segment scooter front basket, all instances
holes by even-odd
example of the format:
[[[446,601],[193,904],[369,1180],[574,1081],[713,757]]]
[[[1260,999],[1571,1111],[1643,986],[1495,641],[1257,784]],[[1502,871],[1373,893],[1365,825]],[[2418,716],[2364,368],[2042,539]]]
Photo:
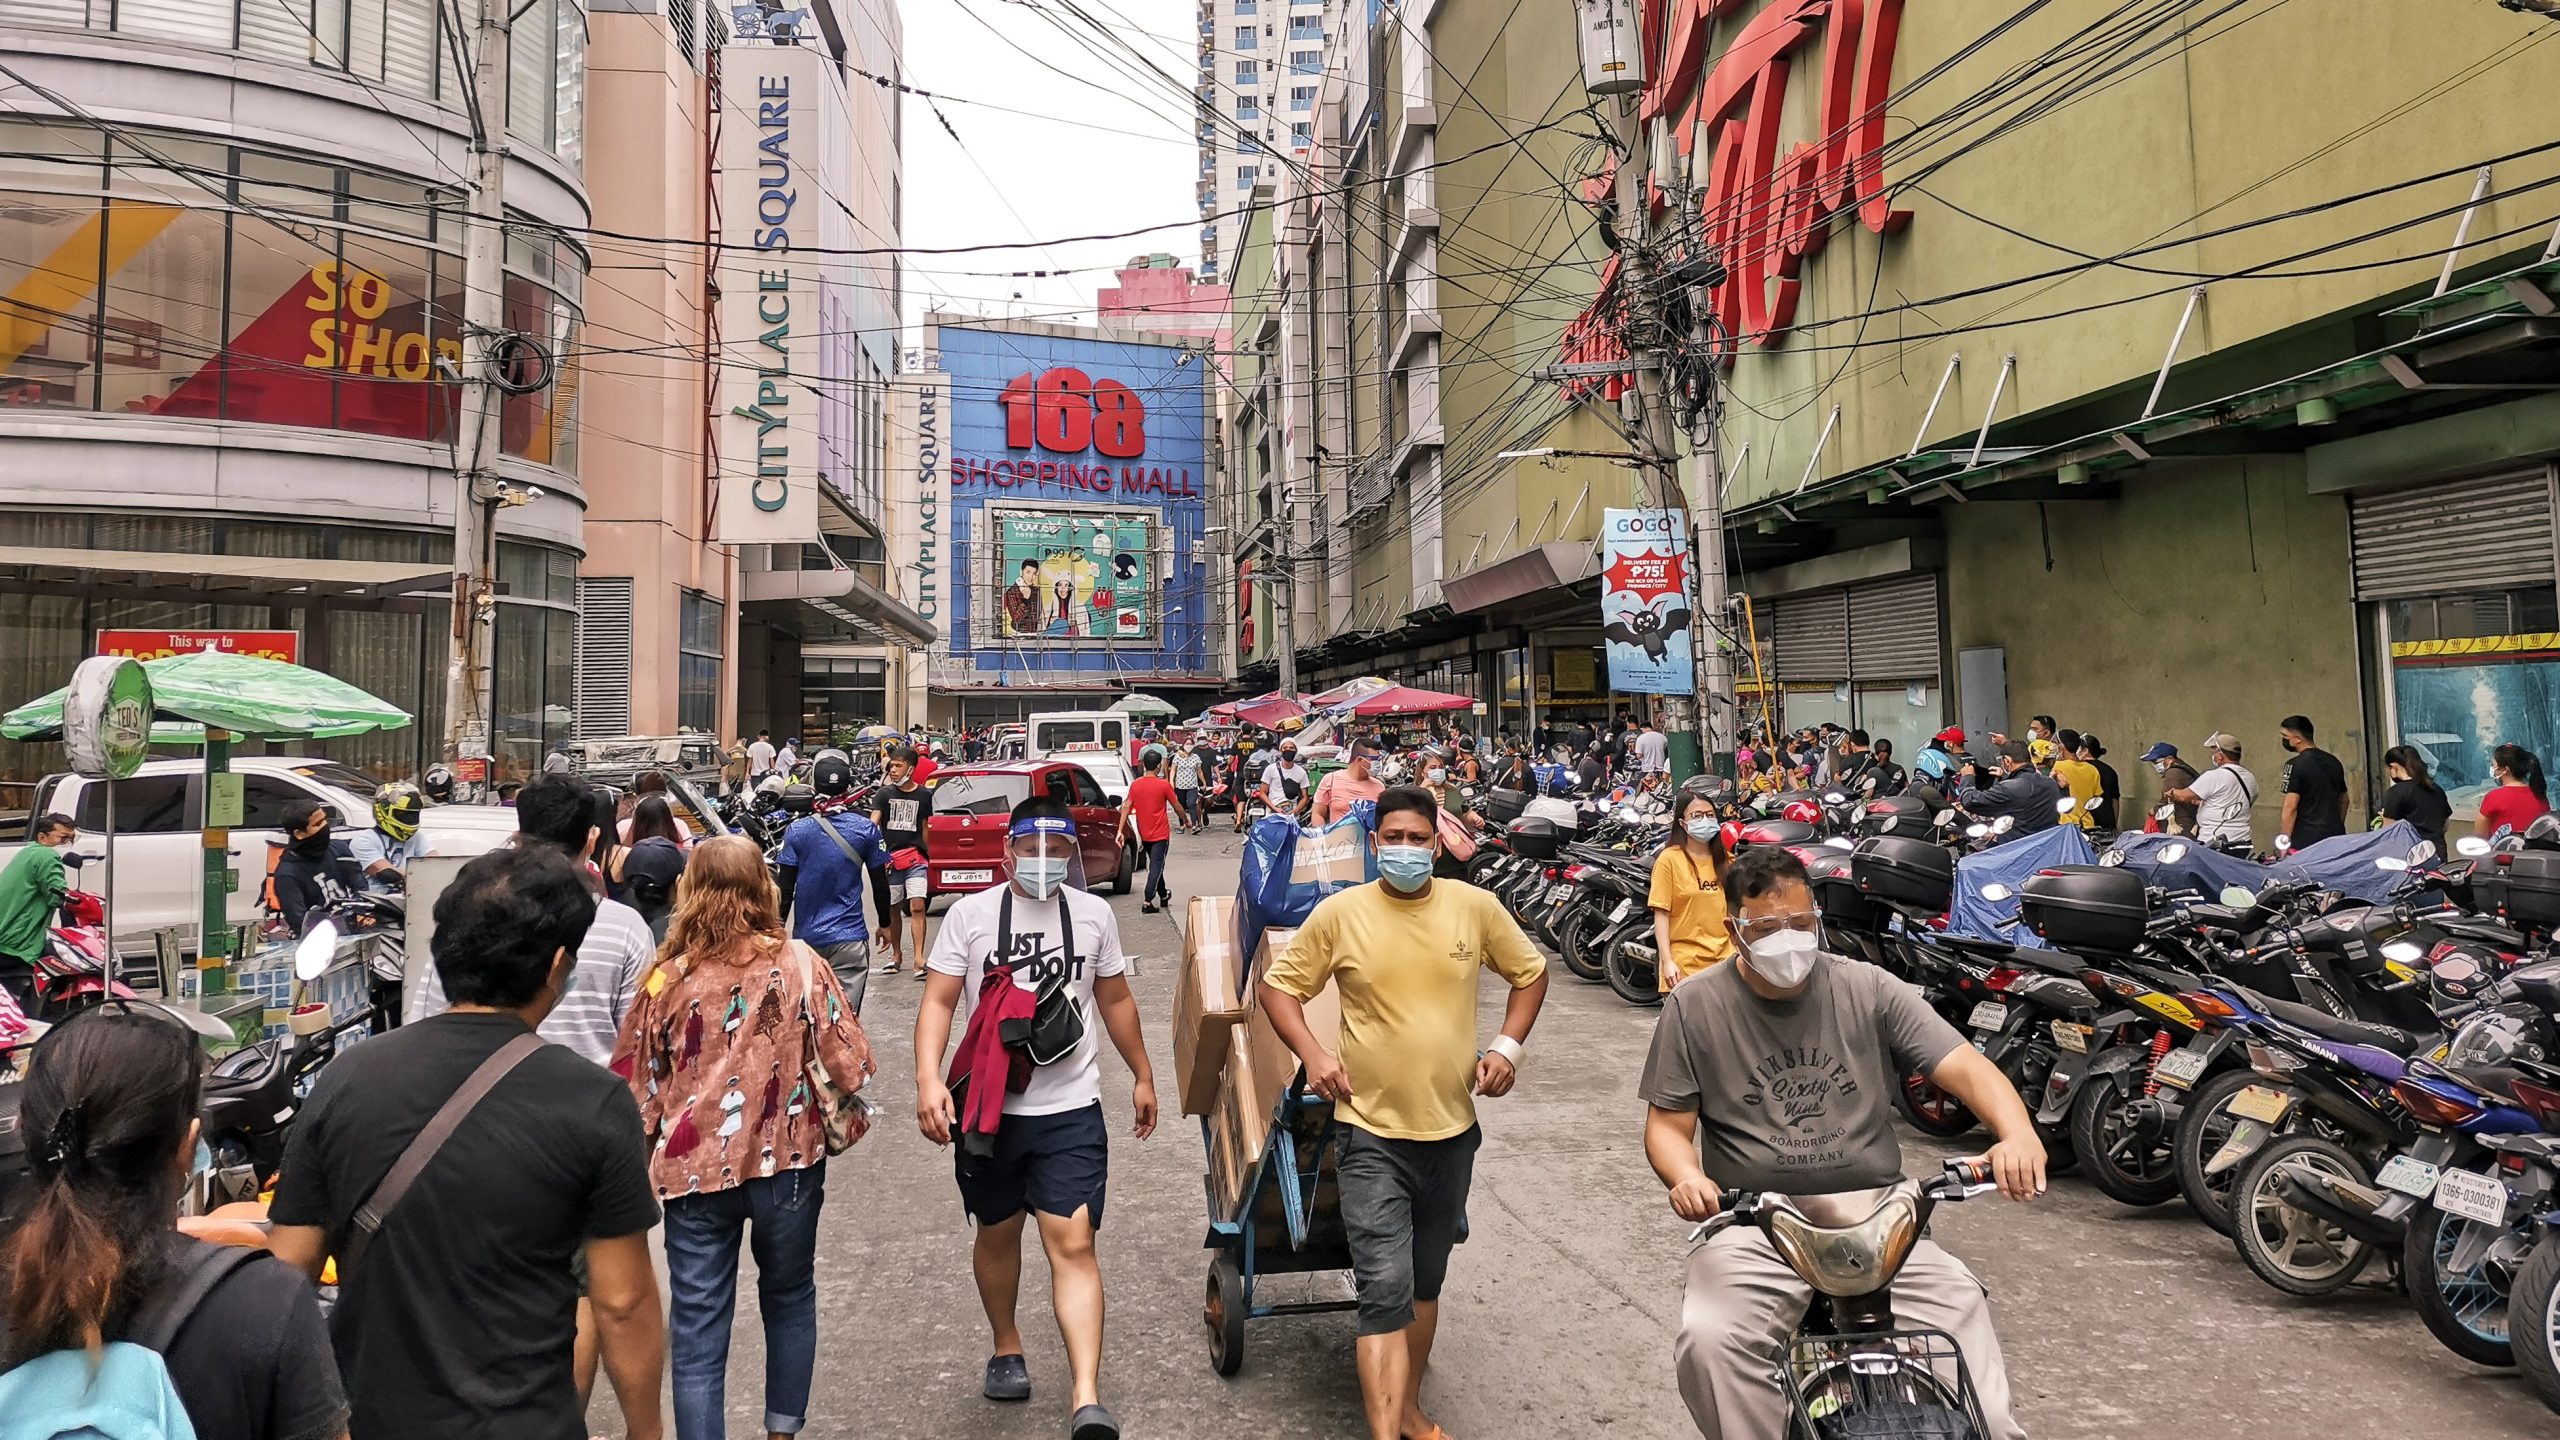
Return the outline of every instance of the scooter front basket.
[[[1913,1329],[1881,1333],[1799,1336],[1791,1346],[1782,1378],[1795,1419],[1789,1435],[1831,1440],[1982,1440],[1988,1433],[1964,1359],[1952,1336],[1942,1331]]]

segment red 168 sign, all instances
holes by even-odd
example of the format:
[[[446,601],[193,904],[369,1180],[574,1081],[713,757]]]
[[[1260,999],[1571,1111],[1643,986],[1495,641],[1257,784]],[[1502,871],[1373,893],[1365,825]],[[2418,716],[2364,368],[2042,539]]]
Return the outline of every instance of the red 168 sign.
[[[1006,445],[1015,449],[1039,448],[1057,453],[1080,453],[1090,449],[1110,458],[1136,458],[1145,452],[1144,406],[1137,394],[1121,383],[1110,379],[1093,380],[1076,367],[1058,366],[1036,374],[1026,372],[1007,383],[998,400],[1005,413]]]

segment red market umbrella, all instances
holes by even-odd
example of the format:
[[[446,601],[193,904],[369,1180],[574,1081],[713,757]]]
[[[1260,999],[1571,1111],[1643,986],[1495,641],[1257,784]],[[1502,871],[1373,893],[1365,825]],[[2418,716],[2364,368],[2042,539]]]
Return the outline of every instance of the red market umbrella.
[[[1348,707],[1349,714],[1373,718],[1440,712],[1471,708],[1475,702],[1472,697],[1400,685],[1392,685],[1362,698]]]
[[[1298,698],[1275,692],[1266,694],[1211,707],[1212,715],[1266,728],[1276,727],[1286,721],[1301,718],[1307,710]]]

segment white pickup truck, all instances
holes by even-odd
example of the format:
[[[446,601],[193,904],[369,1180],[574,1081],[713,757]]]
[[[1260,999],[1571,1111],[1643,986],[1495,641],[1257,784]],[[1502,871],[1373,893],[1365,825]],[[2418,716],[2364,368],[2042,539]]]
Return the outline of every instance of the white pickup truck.
[[[112,921],[120,954],[151,954],[154,930],[171,925],[195,926],[201,915],[203,777],[200,759],[152,760],[116,787],[116,866]],[[341,829],[371,824],[372,777],[339,762],[314,757],[234,757],[230,768],[243,776],[244,824],[229,831],[229,861],[235,878],[227,912],[234,925],[257,917],[270,840],[282,843],[281,815],[291,800],[316,800],[330,806]],[[67,813],[81,831],[72,849],[86,860],[72,881],[76,888],[105,892],[105,783],[69,773],[42,779],[35,791],[31,814]],[[0,846],[0,866],[20,847]]]

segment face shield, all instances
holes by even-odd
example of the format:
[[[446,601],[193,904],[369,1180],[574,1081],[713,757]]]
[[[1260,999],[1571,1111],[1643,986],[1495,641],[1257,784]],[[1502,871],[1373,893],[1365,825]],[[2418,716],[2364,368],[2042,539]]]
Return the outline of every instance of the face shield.
[[[1062,886],[1085,889],[1087,882],[1074,821],[1061,817],[1033,817],[1014,822],[1007,837],[1008,876],[1026,893],[1037,899],[1047,899]]]

